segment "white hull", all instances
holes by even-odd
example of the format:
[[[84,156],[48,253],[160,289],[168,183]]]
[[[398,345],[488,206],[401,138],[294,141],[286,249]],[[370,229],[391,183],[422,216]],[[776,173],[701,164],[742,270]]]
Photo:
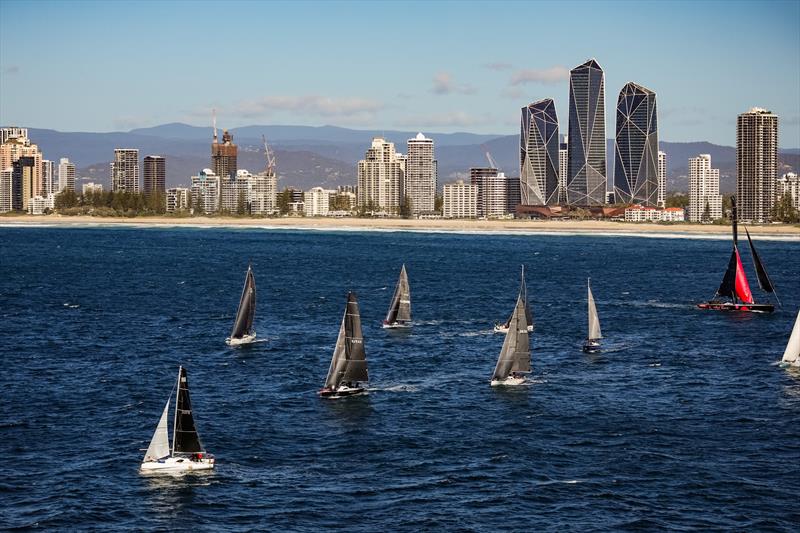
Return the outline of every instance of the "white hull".
[[[524,384],[528,381],[524,376],[517,377],[510,376],[502,380],[493,380],[490,382],[491,386],[516,386]]]
[[[210,470],[215,467],[215,459],[212,457],[193,460],[189,457],[168,457],[158,461],[151,461],[143,462],[140,467],[140,471],[144,473],[154,473],[158,472],[169,473]]]
[[[503,333],[503,334],[507,333],[509,328],[506,326],[502,324],[498,324],[494,326],[494,333]],[[532,325],[528,325],[530,326],[527,326],[527,331],[532,333],[534,329]]]
[[[411,327],[411,323],[400,323],[396,322],[391,324],[383,323],[382,327],[385,329],[410,329]]]
[[[359,387],[350,387],[345,385],[341,385],[334,390],[324,389],[319,392],[321,397],[329,398],[333,399],[362,394],[366,393],[366,389]]]
[[[228,337],[226,340],[226,344],[230,346],[237,346],[251,343],[255,341],[257,335],[254,333],[251,335],[246,335],[240,338],[234,338]]]

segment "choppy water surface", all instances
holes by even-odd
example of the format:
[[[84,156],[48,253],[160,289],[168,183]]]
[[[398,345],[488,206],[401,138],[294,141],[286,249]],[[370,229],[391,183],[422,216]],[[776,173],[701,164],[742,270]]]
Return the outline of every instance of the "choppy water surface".
[[[548,529],[794,529],[800,521],[800,376],[776,367],[800,302],[800,242],[761,242],[760,251],[780,293],[784,309],[770,316],[735,316],[695,310],[693,302],[712,296],[730,256],[728,241],[560,236],[482,236],[394,233],[336,233],[222,229],[0,228],[0,387],[3,391],[0,415],[0,527],[131,529],[306,530],[341,527],[356,531],[455,529],[482,531]],[[155,479],[139,476],[137,469],[181,364],[188,367],[196,420],[205,446],[219,458],[214,474]],[[359,294],[372,391],[368,396],[335,401],[316,398],[329,364],[348,288]],[[514,308],[520,263],[526,263],[536,330],[532,337],[534,384],[514,390],[494,390],[487,385],[503,338],[490,330]],[[257,331],[262,342],[235,350],[225,345],[249,259],[258,285]],[[411,334],[385,332],[380,327],[402,261],[410,274],[415,325]],[[591,273],[607,351],[589,358],[579,351],[586,326],[585,282]]]

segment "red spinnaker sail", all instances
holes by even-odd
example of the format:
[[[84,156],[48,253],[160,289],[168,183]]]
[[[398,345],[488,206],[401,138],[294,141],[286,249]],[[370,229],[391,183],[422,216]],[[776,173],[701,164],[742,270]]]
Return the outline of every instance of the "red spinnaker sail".
[[[738,250],[736,250],[737,265],[735,283],[735,288],[738,298],[743,302],[752,304],[754,301],[741,260]]]

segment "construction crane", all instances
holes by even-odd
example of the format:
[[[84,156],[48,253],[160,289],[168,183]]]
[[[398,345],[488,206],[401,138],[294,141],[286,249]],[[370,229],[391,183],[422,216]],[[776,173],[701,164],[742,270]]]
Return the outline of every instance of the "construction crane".
[[[276,163],[276,158],[274,152],[270,148],[268,144],[264,135],[262,133],[262,140],[264,145],[266,164],[266,171],[268,175],[272,175],[275,173]]]
[[[489,163],[490,167],[499,170],[499,168],[496,162],[489,151],[487,146],[488,145],[484,144],[480,146],[484,149],[486,158]]]

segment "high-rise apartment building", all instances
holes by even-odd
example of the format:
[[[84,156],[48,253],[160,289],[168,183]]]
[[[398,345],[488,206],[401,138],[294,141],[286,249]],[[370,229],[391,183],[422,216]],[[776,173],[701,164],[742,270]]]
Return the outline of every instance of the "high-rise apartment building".
[[[657,180],[658,184],[657,203],[657,207],[665,207],[666,195],[666,180],[667,158],[667,154],[662,151],[658,151],[658,157]]]
[[[19,211],[28,212],[30,200],[36,195],[35,191],[37,170],[41,171],[41,164],[34,156],[22,156],[13,162],[12,169],[11,198],[11,204],[12,210]]]
[[[165,193],[166,199],[166,212],[170,213],[188,209],[188,199],[190,195],[190,190],[186,188],[177,187],[173,188],[167,189]]]
[[[478,186],[471,184],[466,184],[463,180],[459,180],[455,183],[445,184],[443,188],[443,218],[476,218],[478,215]]]
[[[792,199],[792,204],[794,208],[800,210],[800,177],[795,173],[787,173],[777,180],[776,181],[776,201],[782,198],[784,195],[789,194]]]
[[[320,187],[315,187],[304,193],[304,212],[305,216],[327,216],[329,212],[329,208],[330,192]]]
[[[22,157],[33,157],[35,166],[33,176],[32,195],[41,195],[44,190],[44,184],[42,176],[43,171],[42,162],[43,156],[37,145],[32,143],[27,136],[27,128],[0,128],[0,133],[5,140],[0,145],[0,170],[7,170],[12,168],[15,161]]]
[[[239,170],[236,177],[226,176],[220,177],[220,203],[219,208],[223,213],[236,214],[244,214],[249,212],[248,202],[249,184],[250,173],[245,170]]]
[[[275,173],[270,171],[265,171],[258,174],[251,176],[248,181],[248,194],[250,209],[250,213],[256,215],[273,215],[277,210],[277,178]]]
[[[568,160],[566,174],[567,204],[577,206],[598,206],[604,204],[607,185],[607,168],[604,79],[604,72],[596,60],[590,59],[570,71],[569,97]]]
[[[509,210],[508,194],[509,190],[509,179],[495,168],[487,167],[476,167],[470,169],[470,183],[477,187],[477,216],[489,218],[501,217],[513,212],[516,204]],[[518,180],[511,183],[511,187],[515,187],[518,192],[519,184]]]
[[[28,139],[28,128],[12,127],[2,127],[0,130],[0,144],[4,143],[13,138],[17,138]]]
[[[402,204],[405,193],[404,188],[406,164],[406,157],[395,152],[394,144],[382,138],[374,138],[371,146],[366,152],[364,159],[358,162],[357,170],[358,190],[357,194],[359,208],[372,207],[390,212],[397,212]]]
[[[53,161],[44,159],[41,161],[42,169],[41,167],[42,179],[42,188],[41,195],[45,197],[55,193],[57,188],[55,184]]]
[[[142,192],[146,194],[157,193],[165,193],[165,157],[156,155],[149,155],[144,157],[143,162],[143,183]]]
[[[775,197],[774,193],[777,174],[778,132],[778,116],[762,108],[752,108],[748,112],[740,114],[737,120],[736,155],[736,177],[738,216],[740,220],[754,222],[768,222],[771,217]]]
[[[711,169],[711,154],[701,154],[696,157],[689,159],[689,192],[688,221],[693,222],[709,222],[722,218],[722,197],[719,192],[719,169]]]
[[[139,149],[114,149],[114,160],[111,164],[111,175],[112,191],[116,192],[122,191],[138,193],[140,191],[139,174]]]
[[[568,179],[567,175],[568,169],[568,136],[564,136],[563,140],[559,145],[559,183],[558,204],[567,205],[567,185]]]
[[[75,180],[76,176],[75,165],[70,162],[68,158],[60,158],[58,169],[58,190],[59,192],[67,190],[75,192]]]
[[[554,101],[548,98],[540,100],[522,108],[521,113],[520,154],[520,172],[521,202],[525,205],[553,205],[558,203],[559,161],[559,145],[558,122]]]
[[[658,199],[658,146],[656,93],[636,83],[628,82],[621,91],[617,103],[614,184],[616,201],[622,203],[636,203],[648,206],[656,206]]]
[[[8,212],[12,210],[12,193],[13,189],[12,185],[13,175],[13,167],[4,170],[0,169],[0,213]]]
[[[407,141],[408,148],[405,175],[405,197],[411,202],[411,210],[412,214],[429,213],[434,211],[436,191],[437,187],[436,162],[434,156],[434,140],[425,137],[422,133],[418,133],[416,137]]]
[[[197,175],[191,177],[191,198],[192,208],[195,213],[208,214],[216,213],[220,209],[221,187],[221,182],[220,177],[216,175],[209,169],[205,169]]]
[[[521,204],[521,182],[519,177],[506,177],[507,185],[506,189],[507,195],[507,209],[509,213],[515,213],[517,206]]]
[[[212,145],[212,170],[215,175],[221,177],[231,176],[232,180],[236,178],[238,168],[237,158],[238,160],[238,149],[237,145],[233,144],[233,136],[227,130],[223,130],[222,142],[218,142],[217,134],[215,127]]]

